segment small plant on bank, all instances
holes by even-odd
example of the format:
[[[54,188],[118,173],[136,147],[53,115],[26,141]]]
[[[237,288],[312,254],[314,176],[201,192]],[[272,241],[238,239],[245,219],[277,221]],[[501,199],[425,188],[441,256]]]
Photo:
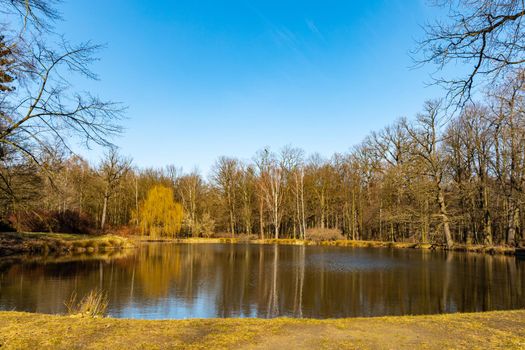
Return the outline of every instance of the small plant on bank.
[[[103,317],[107,315],[108,299],[106,293],[99,289],[92,289],[89,293],[79,300],[76,292],[73,292],[69,300],[64,303],[66,307],[67,314],[71,316],[92,317],[92,318]]]
[[[344,236],[342,234],[341,230],[337,229],[321,228],[310,228],[306,230],[305,237],[307,240],[316,241],[314,242],[330,241],[343,240]]]

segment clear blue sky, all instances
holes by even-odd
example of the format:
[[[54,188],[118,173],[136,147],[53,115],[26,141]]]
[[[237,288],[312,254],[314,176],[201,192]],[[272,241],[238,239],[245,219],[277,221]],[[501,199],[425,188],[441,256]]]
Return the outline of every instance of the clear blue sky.
[[[217,156],[227,155],[248,159],[259,149],[268,146],[275,150],[289,144],[329,157],[333,152],[344,152],[359,142],[372,130],[377,130],[401,116],[411,117],[419,111],[425,99],[441,96],[438,89],[425,87],[431,67],[413,70],[409,53],[415,46],[415,39],[423,36],[421,25],[435,18],[437,11],[424,0],[334,0],[315,1],[267,0],[254,1],[242,0],[155,0],[94,0],[86,1],[66,0],[60,7],[65,21],[57,26],[72,41],[91,40],[108,45],[93,68],[102,80],[88,86],[102,97],[123,102],[128,108],[124,136],[116,140],[123,153],[132,157],[138,166],[161,166],[171,163],[190,171],[196,165],[205,175]],[[87,157],[94,161],[99,154],[93,153]]]

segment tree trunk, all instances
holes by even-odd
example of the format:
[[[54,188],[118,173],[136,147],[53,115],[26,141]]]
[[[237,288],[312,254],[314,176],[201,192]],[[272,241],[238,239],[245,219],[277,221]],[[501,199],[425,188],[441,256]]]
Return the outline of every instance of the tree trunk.
[[[305,239],[306,225],[305,213],[304,194],[304,173],[301,173],[301,211],[302,231],[302,239]]]
[[[276,210],[274,212],[274,238],[277,239],[279,238],[279,225],[278,214]]]
[[[259,200],[259,227],[261,239],[264,239],[264,229],[263,206],[263,202],[261,198]]]
[[[444,196],[443,191],[439,185],[438,186],[438,202],[443,223],[445,239],[448,248],[451,248],[454,244],[451,234],[449,220],[446,208],[445,200]]]
[[[274,192],[273,190],[273,213],[274,233],[274,238],[277,239],[279,238],[279,210],[278,195],[275,190]]]
[[[512,245],[516,245],[516,238],[517,228],[519,224],[519,209],[516,205],[513,199],[508,199],[508,225],[507,244]]]
[[[322,193],[320,199],[320,207],[321,211],[320,224],[320,228],[323,229],[325,228],[325,200],[324,193]]]
[[[136,219],[136,225],[138,228],[139,224],[139,212],[138,195],[138,180],[136,176],[135,178],[135,201]]]
[[[483,215],[483,226],[484,240],[484,244],[488,245],[492,245],[493,243],[492,226],[492,222],[490,212],[488,208],[488,191],[487,187],[483,184],[483,191],[482,189],[483,195],[482,205]]]
[[[101,226],[100,224],[101,231],[105,231],[104,230],[106,219],[107,208],[109,196],[109,190],[107,187],[104,196],[102,213],[101,222]]]
[[[233,210],[230,209],[230,228],[231,236],[234,237],[235,230],[234,215]]]

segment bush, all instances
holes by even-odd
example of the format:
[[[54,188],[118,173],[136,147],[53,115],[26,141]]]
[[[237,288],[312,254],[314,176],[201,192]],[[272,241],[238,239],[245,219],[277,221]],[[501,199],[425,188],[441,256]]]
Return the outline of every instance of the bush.
[[[128,225],[126,226],[122,226],[117,228],[111,229],[108,233],[119,236],[127,237],[129,236],[140,235],[140,233],[141,233],[139,228],[133,225]]]
[[[12,226],[19,227],[19,230],[27,232],[53,232],[77,234],[94,234],[96,225],[90,216],[77,211],[67,210],[65,211],[52,211],[48,212],[44,211],[28,211],[21,213],[17,216],[12,215],[10,219]]]
[[[217,232],[213,233],[211,237],[216,238],[228,238],[237,237],[237,234],[236,234],[232,236],[231,232],[227,232],[223,231],[221,232]]]
[[[47,232],[52,231],[50,224],[50,219],[49,213],[30,211],[25,211],[23,212],[19,212],[18,215],[10,214],[9,221],[12,226],[23,232]]]
[[[250,241],[259,239],[259,236],[255,234],[240,234],[235,237],[238,238],[239,241]]]
[[[16,230],[12,225],[12,223],[8,221],[2,219],[1,221],[0,219],[0,232],[15,232]]]
[[[323,228],[325,229],[317,228],[311,228],[306,230],[305,235],[305,239],[318,242],[325,241],[332,241],[345,239],[340,229],[333,229]]]
[[[67,210],[62,212],[53,212],[52,215],[55,221],[54,231],[63,233],[84,234],[90,234],[94,233],[96,225],[90,216],[76,211]]]
[[[195,224],[193,232],[193,236],[210,238],[214,235],[215,225],[215,220],[211,217],[209,213],[205,213],[200,221]]]

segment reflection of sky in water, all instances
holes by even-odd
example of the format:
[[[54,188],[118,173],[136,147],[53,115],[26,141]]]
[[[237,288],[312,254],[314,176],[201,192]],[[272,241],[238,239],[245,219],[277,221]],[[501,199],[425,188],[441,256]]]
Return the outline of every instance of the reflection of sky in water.
[[[112,317],[146,319],[178,319],[201,318],[208,318],[211,312],[216,312],[216,317],[221,317],[220,311],[216,309],[216,302],[219,291],[208,287],[194,297],[189,299],[174,298],[171,293],[169,297],[148,300],[145,302],[140,300],[137,302],[132,299],[129,303],[122,305],[117,308],[109,308],[108,314]],[[249,312],[240,312],[229,317],[257,317],[256,309]]]

